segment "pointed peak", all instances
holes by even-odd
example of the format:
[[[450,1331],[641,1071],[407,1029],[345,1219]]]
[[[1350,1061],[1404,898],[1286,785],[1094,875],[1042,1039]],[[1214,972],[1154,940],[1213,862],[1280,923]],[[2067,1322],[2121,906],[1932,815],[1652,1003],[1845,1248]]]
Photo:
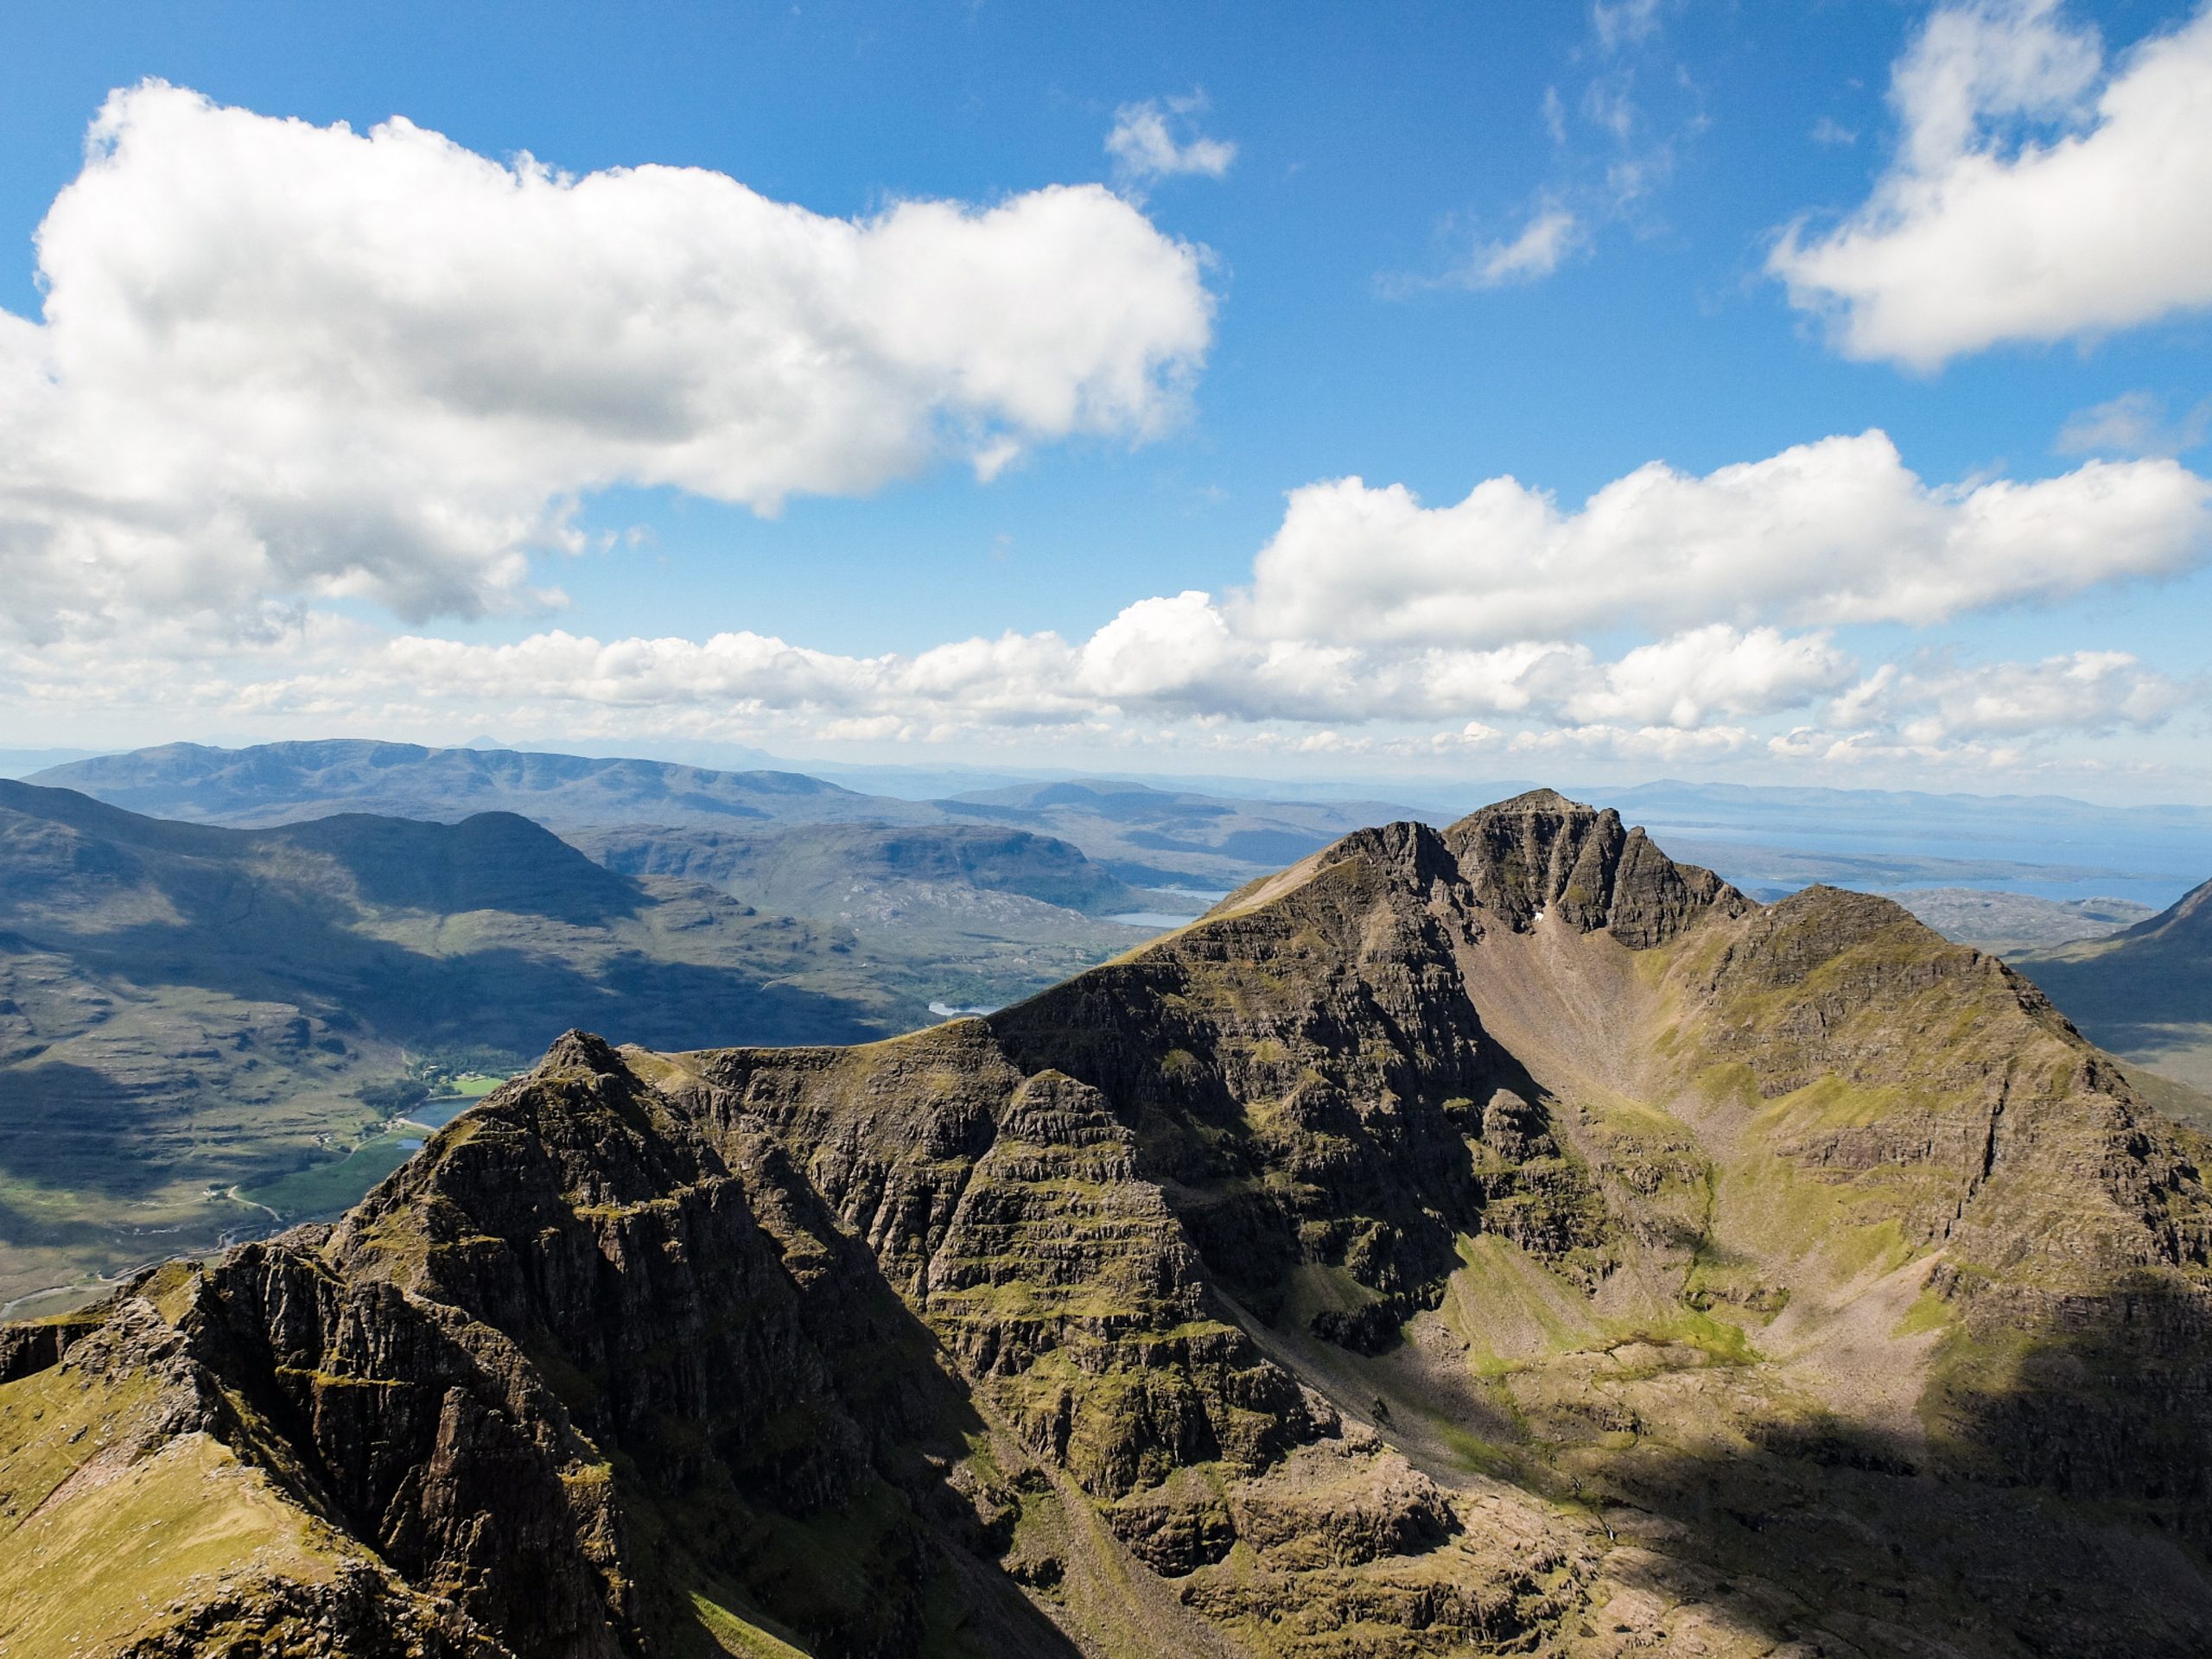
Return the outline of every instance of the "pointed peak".
[[[618,1052],[601,1036],[573,1027],[555,1039],[536,1070],[542,1073],[580,1070],[601,1076],[625,1075],[627,1069]]]
[[[1454,825],[1455,829],[1476,820],[1522,817],[1542,815],[1593,819],[1605,815],[1595,807],[1573,800],[1550,788],[1537,788],[1477,810]]]

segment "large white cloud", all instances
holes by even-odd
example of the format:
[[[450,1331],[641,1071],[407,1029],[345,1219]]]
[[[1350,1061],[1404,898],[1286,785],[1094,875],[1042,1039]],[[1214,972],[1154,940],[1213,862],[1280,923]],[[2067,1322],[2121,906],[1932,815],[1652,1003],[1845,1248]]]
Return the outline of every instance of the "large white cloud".
[[[413,618],[496,607],[523,594],[530,549],[574,543],[569,518],[579,494],[617,482],[671,486],[771,512],[792,493],[865,492],[955,452],[988,475],[1030,445],[1084,432],[1143,437],[1175,418],[1210,340],[1212,307],[1198,251],[1164,236],[1133,206],[1098,186],[1045,188],[986,207],[909,200],[861,221],[819,216],[702,169],[647,166],[568,178],[524,157],[502,165],[397,118],[365,134],[267,118],[152,82],[111,96],[93,125],[82,175],[57,198],[37,236],[44,324],[0,313],[0,556],[16,619],[51,634],[106,610],[194,607],[250,612],[266,595],[363,594]]]
[[[1886,435],[1875,432],[1831,438],[1694,478],[1655,461],[1604,487],[1573,512],[1509,476],[1484,480],[1457,505],[1427,508],[1403,486],[1370,486],[1353,477],[1294,491],[1283,524],[1256,560],[1254,583],[1236,608],[1241,623],[1262,636],[1339,641],[1495,643],[1633,622],[1660,629],[1772,620],[1812,625],[1891,620],[1921,625],[2005,601],[2064,596],[2117,578],[2177,573],[2212,552],[2212,485],[2170,460],[2089,463],[2053,480],[1932,488],[1908,469]]]
[[[1749,717],[1793,708],[1845,683],[1856,664],[1823,633],[1788,636],[1769,626],[1742,632],[1724,624],[1713,624],[1631,650],[1563,699],[1563,711],[1576,721],[1601,721],[1630,719],[1649,725],[1688,728],[1702,726],[1714,715]]]
[[[1768,268],[1787,283],[1793,305],[1828,315],[1845,353],[1926,368],[2003,341],[2045,341],[2119,329],[2212,304],[2212,5],[2181,28],[2144,42],[2107,74],[2096,35],[2063,22],[2056,0],[1987,0],[1938,10],[1895,69],[1891,96],[1904,130],[1897,157],[1861,208],[1824,233],[1794,225],[1777,242]],[[2022,121],[2040,124],[2044,136],[2008,146],[2006,137]]]

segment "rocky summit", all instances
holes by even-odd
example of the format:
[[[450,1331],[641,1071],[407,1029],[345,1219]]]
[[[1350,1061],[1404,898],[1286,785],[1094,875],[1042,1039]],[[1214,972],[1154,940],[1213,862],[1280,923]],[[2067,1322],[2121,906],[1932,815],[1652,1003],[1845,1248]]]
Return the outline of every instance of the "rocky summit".
[[[143,1274],[100,1307],[0,1334],[0,1651],[13,1656],[1185,1656],[1625,1655],[2184,1656],[2212,1649],[2212,1219],[2200,1137],[2165,1119],[2024,979],[1880,899],[1819,887],[1764,907],[1602,812],[1538,791],[1437,830],[1407,823],[1361,832],[1230,897],[1195,925],[1007,1010],[860,1047],[651,1052],[572,1033],[537,1068],[455,1121],[345,1219]]]

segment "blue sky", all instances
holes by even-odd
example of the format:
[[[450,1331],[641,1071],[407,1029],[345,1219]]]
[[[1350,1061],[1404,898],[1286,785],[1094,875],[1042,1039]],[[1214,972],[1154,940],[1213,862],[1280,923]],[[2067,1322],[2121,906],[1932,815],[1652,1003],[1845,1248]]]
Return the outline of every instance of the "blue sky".
[[[1947,252],[1947,236],[2004,241],[2008,203],[2133,189],[2126,97],[2212,86],[2194,5],[1622,4],[1588,8],[432,7],[22,7],[0,76],[0,302],[54,412],[22,406],[25,431],[72,431],[0,478],[0,560],[22,560],[0,690],[21,741],[92,744],[335,732],[615,743],[751,742],[802,756],[1257,771],[1693,775],[2212,799],[2205,763],[2207,303],[2190,264],[2212,217],[2212,160],[2114,211],[2160,229],[2079,271],[2022,226],[2037,291]],[[1064,225],[984,257],[1096,276],[1103,299],[1050,277],[1001,306],[1045,317],[1051,362],[976,323],[888,348],[912,420],[875,450],[830,432],[788,477],[699,454],[761,440],[710,423],[683,441],[594,433],[558,467],[486,385],[538,384],[543,363],[477,365],[460,391],[427,370],[357,423],[347,397],[476,317],[522,246],[482,213],[424,211],[418,245],[392,259],[374,156],[327,152],[357,183],[320,202],[313,156],[287,160],[276,117],[365,134],[395,115],[451,142],[445,160],[394,189],[487,188],[454,157],[532,158],[571,180],[643,165],[704,169],[826,220],[880,226],[904,203],[957,202],[971,216],[1061,187],[1105,186]],[[589,214],[565,199],[531,257],[589,266],[590,303],[532,289],[518,340],[695,327],[716,366],[678,401],[748,397],[758,327],[700,320],[696,274],[652,288],[652,237],[681,244],[711,203]],[[1895,455],[1818,451],[1816,485],[1755,484],[1761,526],[1821,513],[1877,527],[1711,554],[1746,531],[1693,491],[1619,532],[1573,520],[1586,498],[1657,461],[1688,480],[1878,429]],[[1502,477],[1550,498],[1567,527],[1515,544],[1497,522],[1304,527],[1293,493],[1353,476],[1441,510]],[[31,238],[79,173],[103,101],[151,78],[250,116],[226,138],[191,108],[130,105],[41,275]],[[2027,499],[1934,597],[1886,602],[1908,573],[1970,541],[2003,491],[2098,469],[2094,487]],[[247,362],[173,355],[194,313],[251,291],[273,320]],[[645,352],[594,370],[669,420],[671,359]],[[1885,244],[1784,270],[1777,240],[1793,222],[1815,252],[1858,215]],[[1685,600],[1603,601],[1622,566],[1674,561]],[[1145,384],[1096,418],[1024,416],[1061,391]],[[1132,168],[1108,144],[1152,121],[1190,171]],[[424,512],[436,522],[396,574],[354,545]],[[150,479],[79,522],[51,504],[143,467]],[[778,288],[777,317],[814,317],[830,256]],[[933,650],[1012,637],[988,670],[931,668]],[[207,421],[137,407],[150,384],[188,396],[212,388]],[[1510,579],[1529,563],[1588,601],[1547,608]],[[332,406],[241,405],[241,388],[276,381]],[[397,454],[431,396],[442,435],[416,463]],[[702,658],[622,642],[781,641]],[[2010,285],[1960,320],[1936,286]],[[695,274],[749,247],[735,230],[688,254]],[[1200,592],[1210,607],[1143,613],[1099,644],[1130,607]],[[1254,562],[1279,537],[1299,546],[1270,588]],[[2029,174],[2069,143],[2084,152],[2065,181]],[[1770,562],[1795,573],[1745,598],[1743,573]],[[1126,240],[1128,276],[1086,246]],[[374,454],[366,480],[333,454]]]

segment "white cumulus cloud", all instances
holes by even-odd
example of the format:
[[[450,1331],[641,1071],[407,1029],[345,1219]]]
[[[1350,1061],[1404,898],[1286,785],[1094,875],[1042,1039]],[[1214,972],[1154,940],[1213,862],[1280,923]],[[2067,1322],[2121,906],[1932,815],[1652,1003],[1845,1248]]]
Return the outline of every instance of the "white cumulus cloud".
[[[397,118],[365,133],[268,118],[155,82],[112,94],[92,126],[82,174],[56,200],[37,234],[43,321],[0,313],[0,562],[17,624],[51,637],[115,610],[194,609],[258,620],[267,596],[366,596],[411,618],[495,607],[524,599],[531,549],[575,545],[570,518],[581,494],[617,483],[666,486],[772,513],[791,494],[863,493],[954,454],[988,475],[1028,447],[1086,432],[1141,439],[1176,419],[1210,341],[1212,308],[1198,251],[1163,235],[1131,204],[1099,186],[1044,188],[986,206],[905,200],[862,220],[820,216],[707,170],[644,165],[570,178],[527,158],[497,162]]]
[[[1573,511],[1508,477],[1488,480],[1452,506],[1426,508],[1406,489],[1338,480],[1294,491],[1245,588],[1139,596],[1086,634],[1015,631],[863,656],[741,630],[700,637],[611,638],[555,627],[502,642],[398,633],[318,602],[288,600],[297,573],[247,570],[237,579],[255,626],[144,603],[40,642],[0,629],[0,709],[26,725],[179,719],[290,735],[336,728],[444,738],[471,730],[870,742],[1032,743],[1058,753],[1152,742],[1246,753],[1700,763],[1764,753],[1803,764],[2008,766],[2059,737],[2157,730],[2204,691],[2118,652],[2082,651],[2042,662],[1958,665],[1940,645],[1885,663],[1891,639],[1848,632],[1854,622],[1927,624],[1987,607],[2188,569],[2207,556],[2212,486],[2170,460],[2089,463],[2053,480],[1931,486],[1910,473],[1884,435],[1827,439],[1699,478],[1654,463],[1607,485]]]
[[[1795,224],[1779,238],[1768,263],[1796,307],[1827,316],[1846,354],[1933,369],[1952,358],[2009,341],[2050,341],[2129,327],[2212,304],[2212,6],[2108,66],[2095,33],[2068,24],[2056,0],[1984,0],[1937,10],[1893,72],[1891,99],[1904,130],[1897,156],[1866,204],[1825,232]]]
[[[1712,624],[1631,650],[1564,699],[1563,711],[1573,720],[1596,721],[1633,720],[1648,726],[1700,727],[1713,715],[1750,716],[1793,708],[1841,686],[1854,671],[1855,663],[1823,633],[1788,636],[1770,626],[1743,632],[1725,624]]]
[[[1605,486],[1573,512],[1509,476],[1485,480],[1457,505],[1427,508],[1403,486],[1371,486],[1351,477],[1294,491],[1283,524],[1256,560],[1253,584],[1236,607],[1242,624],[1257,635],[1338,641],[1499,643],[1630,622],[1662,628],[1767,620],[1813,626],[1889,620],[1921,625],[2006,601],[2063,596],[2115,579],[2179,573],[2212,552],[2212,485],[2171,461],[2092,461],[2053,480],[1935,488],[1910,471],[1884,433],[1828,438],[1696,478],[1656,461]]]

